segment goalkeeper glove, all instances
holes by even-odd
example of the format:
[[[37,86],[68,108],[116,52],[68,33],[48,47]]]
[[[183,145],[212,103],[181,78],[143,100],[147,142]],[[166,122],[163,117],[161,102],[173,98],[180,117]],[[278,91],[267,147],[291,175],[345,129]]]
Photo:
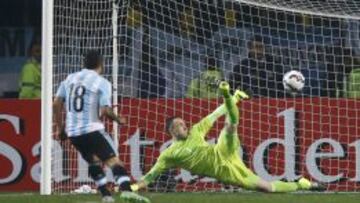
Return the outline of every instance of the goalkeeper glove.
[[[137,184],[133,184],[130,186],[132,191],[135,192],[137,192],[139,189],[139,185]]]

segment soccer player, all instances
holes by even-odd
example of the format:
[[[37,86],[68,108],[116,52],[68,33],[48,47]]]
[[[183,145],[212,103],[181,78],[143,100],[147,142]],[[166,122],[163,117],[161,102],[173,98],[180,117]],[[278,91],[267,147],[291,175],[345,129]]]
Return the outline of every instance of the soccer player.
[[[137,183],[130,186],[135,191],[144,188],[166,169],[171,168],[183,168],[195,174],[214,178],[224,183],[239,186],[248,189],[270,192],[289,192],[299,190],[324,189],[320,184],[301,178],[295,182],[287,182],[279,181],[269,182],[262,179],[256,175],[249,169],[248,169],[240,158],[238,151],[240,144],[237,133],[237,128],[239,120],[239,112],[236,104],[239,100],[249,98],[243,91],[236,90],[233,97],[229,92],[230,90],[228,82],[221,82],[219,87],[224,99],[224,104],[219,107],[213,112],[207,116],[198,123],[188,129],[184,120],[178,117],[174,117],[167,120],[166,125],[167,133],[173,137],[173,143],[166,150],[162,152],[153,168]],[[210,145],[205,140],[207,134],[216,120],[220,117],[226,114],[226,119],[225,126],[222,130],[216,145]]]
[[[107,165],[112,171],[115,180],[115,184],[120,188],[122,192],[120,196],[122,199],[129,200],[133,202],[150,202],[147,198],[141,196],[131,191],[130,184],[130,178],[123,164],[117,157],[113,142],[109,135],[104,130],[104,126],[100,119],[104,116],[113,120],[120,124],[126,123],[125,119],[118,116],[114,113],[111,107],[111,86],[110,82],[100,75],[102,73],[104,60],[102,55],[97,50],[91,50],[86,54],[84,62],[85,68],[78,72],[69,75],[60,85],[57,92],[54,103],[54,111],[55,123],[57,130],[57,135],[69,137],[71,142],[89,164],[89,173],[91,177],[95,182],[102,196],[103,202],[115,202],[107,186],[107,180],[101,164]],[[63,125],[61,114],[65,103],[66,111],[66,126]]]

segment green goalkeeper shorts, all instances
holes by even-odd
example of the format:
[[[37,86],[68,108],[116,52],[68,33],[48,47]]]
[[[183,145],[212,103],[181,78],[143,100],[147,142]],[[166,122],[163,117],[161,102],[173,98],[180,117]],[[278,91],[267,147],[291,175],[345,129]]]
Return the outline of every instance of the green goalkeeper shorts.
[[[223,182],[227,184],[238,185],[246,189],[255,189],[258,182],[260,178],[257,176],[248,168],[246,166],[240,158],[239,153],[240,141],[237,133],[236,132],[232,134],[228,134],[224,128],[221,132],[217,143],[215,147],[215,152],[218,157],[221,161],[222,164],[219,167],[218,179]]]

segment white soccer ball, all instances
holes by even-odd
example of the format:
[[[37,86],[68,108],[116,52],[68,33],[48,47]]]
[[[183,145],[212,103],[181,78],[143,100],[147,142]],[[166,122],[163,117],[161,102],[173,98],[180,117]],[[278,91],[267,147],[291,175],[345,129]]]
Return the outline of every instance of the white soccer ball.
[[[294,70],[287,72],[283,77],[283,85],[285,90],[293,94],[295,94],[299,92],[303,89],[305,83],[305,79],[302,73],[298,71]]]

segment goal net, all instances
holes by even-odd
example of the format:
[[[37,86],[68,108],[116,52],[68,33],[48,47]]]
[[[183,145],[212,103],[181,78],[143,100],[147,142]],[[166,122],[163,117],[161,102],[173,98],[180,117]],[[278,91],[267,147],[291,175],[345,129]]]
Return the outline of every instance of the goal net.
[[[360,2],[353,0],[268,0],[150,0],[53,0],[53,48],[52,63],[53,93],[68,74],[81,70],[84,53],[90,49],[98,49],[105,55],[105,68],[104,75],[113,85],[114,108],[129,120],[125,126],[117,126],[106,120],[107,130],[118,144],[118,156],[124,163],[134,181],[150,170],[160,153],[171,144],[171,139],[164,131],[164,119],[177,115],[185,119],[188,126],[197,122],[222,103],[214,81],[221,79],[229,81],[232,87],[241,89],[251,94],[251,98],[238,105],[241,112],[241,119],[238,130],[241,146],[239,153],[246,165],[265,180],[285,180],[292,181],[302,176],[327,184],[330,191],[359,191],[360,175],[360,68],[360,24],[359,20]],[[68,141],[61,141],[56,137],[52,137],[51,188],[52,193],[68,193],[85,184],[95,186],[89,177],[86,163]],[[238,188],[225,185],[211,178],[198,176],[184,170],[172,169],[166,171],[149,186],[148,191],[206,191],[237,190]],[[305,77],[305,88],[295,97],[285,92],[282,83],[282,75],[291,70],[299,70]],[[219,119],[207,138],[210,143],[215,144],[225,119]],[[109,181],[113,178],[108,170]]]

